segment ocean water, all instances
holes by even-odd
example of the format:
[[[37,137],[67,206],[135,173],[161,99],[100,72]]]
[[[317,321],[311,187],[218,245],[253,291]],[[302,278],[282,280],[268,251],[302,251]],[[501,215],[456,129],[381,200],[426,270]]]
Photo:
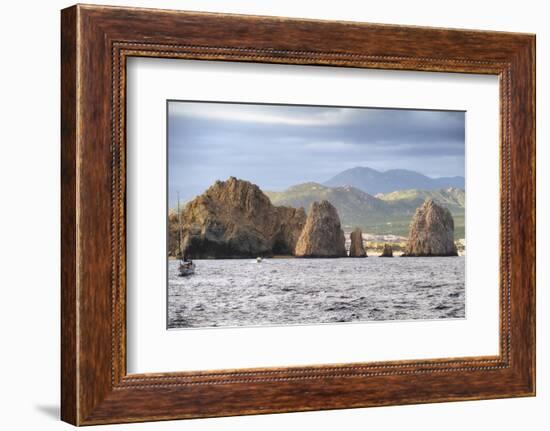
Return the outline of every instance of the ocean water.
[[[198,328],[207,327],[277,325],[396,320],[465,318],[465,257],[389,258],[369,257],[365,258],[311,259],[265,259],[261,264],[253,260],[195,260],[196,272],[193,276],[183,277],[178,276],[178,261],[169,261],[168,294],[168,328]]]

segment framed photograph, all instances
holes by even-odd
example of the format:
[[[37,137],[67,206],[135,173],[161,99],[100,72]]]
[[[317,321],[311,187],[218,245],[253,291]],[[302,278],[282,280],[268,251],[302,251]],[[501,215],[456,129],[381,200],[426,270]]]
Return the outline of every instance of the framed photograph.
[[[62,153],[62,420],[83,425],[529,396],[535,395],[535,35],[523,34],[79,5],[62,10]]]

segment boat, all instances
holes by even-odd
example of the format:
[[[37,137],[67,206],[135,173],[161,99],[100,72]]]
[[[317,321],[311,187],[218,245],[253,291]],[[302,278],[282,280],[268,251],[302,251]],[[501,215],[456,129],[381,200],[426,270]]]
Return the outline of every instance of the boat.
[[[191,261],[181,261],[179,267],[179,272],[180,276],[189,276],[194,274],[195,272],[195,264]]]

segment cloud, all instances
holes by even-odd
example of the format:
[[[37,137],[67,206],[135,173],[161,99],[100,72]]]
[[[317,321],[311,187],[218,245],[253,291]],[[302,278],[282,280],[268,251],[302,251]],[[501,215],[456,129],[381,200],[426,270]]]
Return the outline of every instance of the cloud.
[[[277,125],[281,126],[325,126],[342,124],[346,117],[346,111],[338,108],[318,111],[314,117],[308,112],[308,108],[287,106],[260,105],[225,103],[207,103],[203,102],[187,103],[171,102],[169,106],[169,115],[173,118],[183,118],[214,121]]]
[[[316,151],[332,153],[339,153],[343,151],[361,151],[362,146],[356,143],[351,142],[339,141],[324,141],[319,141],[309,142],[305,142],[302,144],[305,150]]]
[[[400,168],[414,170],[430,176],[447,176],[464,175],[465,112],[359,108],[181,102],[171,101],[169,105],[168,134],[169,168],[169,192],[171,203],[177,190],[185,200],[201,193],[216,179],[223,179],[231,175],[253,181],[264,189],[277,190],[306,181],[323,181],[343,170],[357,166],[367,166],[380,170]]]

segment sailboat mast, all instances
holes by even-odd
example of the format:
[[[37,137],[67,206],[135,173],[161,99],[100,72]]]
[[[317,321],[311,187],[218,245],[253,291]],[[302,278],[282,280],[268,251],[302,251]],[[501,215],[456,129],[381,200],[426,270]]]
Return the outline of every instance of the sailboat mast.
[[[177,193],[177,205],[178,225],[178,253],[180,256],[182,255],[181,244],[182,233],[181,218],[180,204],[179,191]]]

